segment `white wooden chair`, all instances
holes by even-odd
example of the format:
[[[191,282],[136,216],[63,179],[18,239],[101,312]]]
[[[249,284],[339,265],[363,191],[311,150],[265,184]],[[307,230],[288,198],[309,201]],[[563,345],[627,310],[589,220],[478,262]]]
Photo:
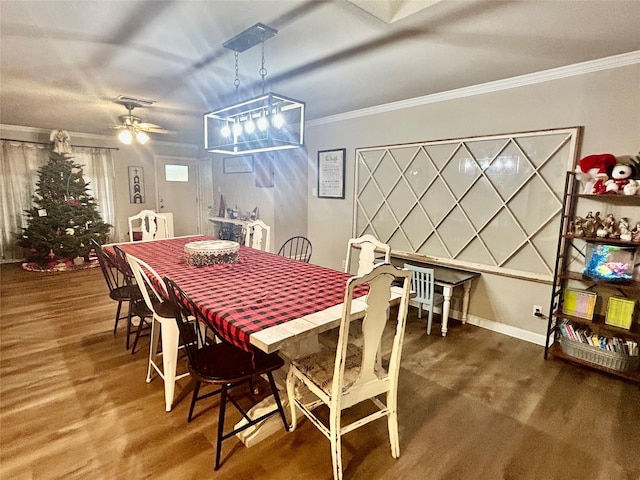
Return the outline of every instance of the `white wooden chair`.
[[[381,242],[372,235],[367,234],[360,237],[349,239],[345,263],[345,273],[349,273],[352,259],[352,251],[358,247],[360,250],[358,261],[358,267],[356,275],[360,276],[371,271],[376,263],[376,253],[384,253],[384,263],[390,263],[390,246]]]
[[[404,268],[412,271],[411,290],[415,293],[415,297],[411,297],[409,305],[418,307],[418,318],[422,318],[423,309],[428,311],[427,334],[431,333],[432,326],[433,310],[434,306],[441,305],[444,298],[442,294],[434,292],[434,269],[420,267],[408,264],[404,264]]]
[[[170,238],[169,231],[169,223],[167,217],[161,214],[158,214],[151,210],[143,210],[135,215],[128,218],[129,234],[131,243],[134,241],[134,231],[139,231],[142,235],[142,240],[144,241],[165,238]]]
[[[256,220],[246,224],[245,242],[245,246],[249,246],[253,248],[269,252],[270,250],[270,227],[260,220]]]
[[[367,274],[350,278],[346,285],[343,311],[339,331],[337,350],[323,345],[319,352],[296,360],[292,360],[287,378],[287,389],[292,421],[291,430],[296,429],[298,408],[331,442],[334,480],[342,479],[341,436],[376,419],[387,417],[392,456],[397,459],[400,453],[397,414],[397,391],[401,352],[405,329],[410,287],[411,271],[399,269],[389,264],[380,264]],[[394,336],[387,370],[381,368],[376,359],[388,319],[392,282],[398,279],[402,279],[402,295],[393,327]],[[361,336],[355,343],[350,341],[350,313],[352,301],[367,302],[366,314],[362,322]],[[366,400],[371,400],[376,407],[376,411],[345,426],[341,424],[341,411]],[[313,414],[313,408],[325,403],[330,409],[328,425]],[[369,284],[369,295],[357,299],[353,298],[354,289],[363,284]],[[306,395],[302,398],[298,393],[307,391],[296,387],[301,382],[318,400],[309,404]],[[386,393],[386,403],[376,398]]]
[[[165,401],[166,411],[171,411],[173,403],[176,382],[180,379],[189,375],[188,371],[177,376],[177,356],[179,345],[179,331],[176,323],[174,307],[168,300],[168,295],[165,284],[155,270],[143,261],[127,254],[127,259],[147,306],[153,314],[151,329],[151,338],[146,383],[152,382],[155,371],[163,379],[165,388]],[[162,333],[162,353],[159,345],[160,335]],[[162,367],[158,364],[161,357]],[[153,282],[148,276],[153,276]]]

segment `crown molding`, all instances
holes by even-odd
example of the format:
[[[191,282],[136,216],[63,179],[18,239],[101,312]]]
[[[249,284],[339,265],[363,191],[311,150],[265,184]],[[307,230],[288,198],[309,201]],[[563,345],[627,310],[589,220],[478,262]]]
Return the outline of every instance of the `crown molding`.
[[[506,90],[590,73],[632,65],[640,63],[640,50],[575,64],[490,82],[409,99],[351,111],[307,121],[306,126],[311,127],[393,111],[445,101]]]
[[[74,139],[91,140],[108,143],[112,143],[120,147],[127,147],[118,141],[112,136],[70,131],[69,134]],[[11,131],[34,135],[39,135],[43,134],[48,137],[52,129],[45,129],[34,127],[16,125],[0,124],[0,131]],[[185,148],[199,150],[199,146],[195,144],[188,144],[164,141],[160,140],[152,139],[148,145],[151,147],[154,145],[169,147]]]

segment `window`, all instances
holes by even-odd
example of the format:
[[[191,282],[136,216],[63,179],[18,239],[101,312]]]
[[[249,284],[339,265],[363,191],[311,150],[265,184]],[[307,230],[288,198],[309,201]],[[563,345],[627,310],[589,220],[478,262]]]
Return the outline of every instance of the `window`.
[[[168,182],[189,182],[189,173],[187,165],[174,165],[167,164],[165,167],[165,180]]]

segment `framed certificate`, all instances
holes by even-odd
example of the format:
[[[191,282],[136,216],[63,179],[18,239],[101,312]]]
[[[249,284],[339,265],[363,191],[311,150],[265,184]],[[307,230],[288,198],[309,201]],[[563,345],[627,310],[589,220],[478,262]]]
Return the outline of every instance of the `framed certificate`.
[[[345,199],[345,157],[346,149],[341,149],[327,150],[318,151],[318,198],[330,198]]]
[[[254,163],[252,155],[246,155],[242,156],[224,157],[223,160],[223,174],[242,173],[249,173],[253,172],[254,168]]]

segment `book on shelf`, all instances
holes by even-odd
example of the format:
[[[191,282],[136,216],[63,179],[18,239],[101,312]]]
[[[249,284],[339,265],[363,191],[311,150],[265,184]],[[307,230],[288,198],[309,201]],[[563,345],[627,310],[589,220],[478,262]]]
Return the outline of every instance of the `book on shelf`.
[[[640,349],[637,341],[626,339],[619,337],[609,337],[598,335],[585,326],[574,326],[568,320],[558,325],[561,336],[567,340],[584,344],[592,347],[630,356],[638,356],[640,353]]]
[[[605,320],[606,324],[622,328],[629,329],[631,328],[636,301],[631,299],[613,296],[609,298]]]
[[[582,318],[592,321],[597,299],[597,294],[583,290],[567,288],[564,292],[564,298],[562,306],[562,313]]]

